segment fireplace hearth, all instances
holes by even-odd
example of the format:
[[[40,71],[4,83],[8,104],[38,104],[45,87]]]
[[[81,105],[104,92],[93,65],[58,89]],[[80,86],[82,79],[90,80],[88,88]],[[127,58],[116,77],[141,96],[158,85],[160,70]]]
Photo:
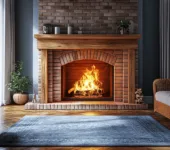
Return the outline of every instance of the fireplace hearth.
[[[39,99],[39,103],[37,104],[37,108],[40,103],[44,109],[45,104],[49,104],[50,108],[54,105],[63,103],[64,104],[69,104],[73,102],[77,102],[82,101],[90,102],[97,101],[93,104],[97,105],[102,103],[99,102],[105,102],[108,104],[109,100],[113,105],[118,103],[124,106],[125,105],[133,106],[135,102],[135,61],[136,51],[138,47],[138,40],[140,37],[140,35],[35,35],[35,37],[38,41],[38,48],[40,51],[40,62],[39,66],[40,70],[39,77],[39,89],[38,93]],[[25,108],[30,109],[27,106],[32,104],[28,103]],[[144,105],[139,108],[145,107]],[[29,107],[33,109],[33,106]]]

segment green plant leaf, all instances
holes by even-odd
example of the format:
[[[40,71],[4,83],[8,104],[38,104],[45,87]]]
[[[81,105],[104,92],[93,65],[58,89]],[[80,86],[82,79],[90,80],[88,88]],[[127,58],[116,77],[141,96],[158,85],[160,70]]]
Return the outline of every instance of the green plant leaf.
[[[8,90],[15,93],[22,93],[27,92],[29,88],[31,85],[31,79],[30,81],[29,77],[25,76],[22,75],[23,67],[23,62],[19,62],[15,64],[15,71],[11,72],[11,78],[10,83],[7,84]]]

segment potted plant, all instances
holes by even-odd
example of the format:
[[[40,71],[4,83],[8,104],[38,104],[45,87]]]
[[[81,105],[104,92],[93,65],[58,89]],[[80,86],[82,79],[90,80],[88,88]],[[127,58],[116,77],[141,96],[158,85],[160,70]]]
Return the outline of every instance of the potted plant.
[[[118,29],[120,32],[120,34],[128,33],[129,31],[129,29],[130,21],[126,20],[122,20],[116,25],[118,25]]]
[[[15,66],[15,71],[11,72],[11,78],[10,83],[6,86],[8,86],[8,90],[14,93],[13,95],[13,99],[15,103],[21,105],[25,104],[28,100],[28,93],[26,93],[31,85],[31,81],[30,80],[27,76],[23,76],[22,74],[23,68],[23,62],[18,62]]]

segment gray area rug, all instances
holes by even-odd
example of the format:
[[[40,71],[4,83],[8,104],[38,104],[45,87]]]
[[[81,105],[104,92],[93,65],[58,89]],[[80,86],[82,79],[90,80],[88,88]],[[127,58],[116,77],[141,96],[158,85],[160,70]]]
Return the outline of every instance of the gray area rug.
[[[26,116],[15,124],[5,132],[0,134],[0,146],[170,146],[170,130],[164,127],[151,117],[149,116]]]

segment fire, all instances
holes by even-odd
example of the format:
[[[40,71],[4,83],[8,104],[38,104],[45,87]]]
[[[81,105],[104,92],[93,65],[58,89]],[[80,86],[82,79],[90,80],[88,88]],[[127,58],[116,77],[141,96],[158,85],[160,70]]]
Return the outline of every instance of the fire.
[[[68,92],[70,94],[72,92],[74,92],[75,97],[76,95],[87,96],[101,96],[103,94],[102,83],[99,79],[99,70],[93,65],[91,68],[91,70],[86,69],[86,70],[80,79],[81,80],[76,81],[74,85]]]

